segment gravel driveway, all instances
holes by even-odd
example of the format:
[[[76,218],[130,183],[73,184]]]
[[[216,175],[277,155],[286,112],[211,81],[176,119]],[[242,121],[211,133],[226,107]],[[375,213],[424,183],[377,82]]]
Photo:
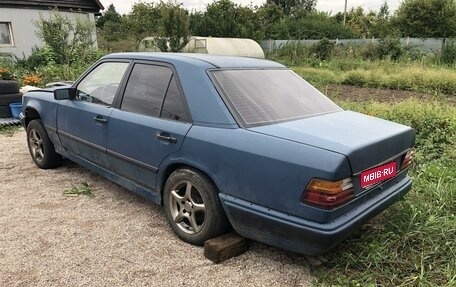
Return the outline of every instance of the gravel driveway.
[[[65,162],[63,166],[54,170],[40,170],[33,164],[26,146],[25,133],[22,129],[11,137],[0,135],[0,286],[285,286],[310,286],[312,280],[306,258],[254,242],[249,252],[216,265],[204,257],[202,248],[189,245],[179,240],[168,226],[162,208],[151,203],[85,169],[71,162]],[[62,193],[73,186],[78,186],[87,181],[95,196],[66,197]]]

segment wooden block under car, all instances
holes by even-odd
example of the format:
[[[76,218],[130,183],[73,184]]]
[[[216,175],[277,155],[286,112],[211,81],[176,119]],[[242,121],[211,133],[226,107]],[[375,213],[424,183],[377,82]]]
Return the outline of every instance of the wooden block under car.
[[[218,237],[207,240],[204,244],[204,253],[205,257],[215,263],[219,263],[228,259],[239,255],[247,251],[249,246],[249,240],[246,238],[241,236],[234,232],[224,234]]]

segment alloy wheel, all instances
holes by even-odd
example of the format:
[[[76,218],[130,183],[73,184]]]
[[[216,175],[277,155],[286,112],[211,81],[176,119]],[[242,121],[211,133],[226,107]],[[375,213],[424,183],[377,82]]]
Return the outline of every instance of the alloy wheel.
[[[34,129],[32,129],[29,134],[29,142],[31,150],[32,156],[38,161],[42,161],[44,158],[44,153],[43,140],[40,134]]]
[[[189,234],[196,234],[201,230],[204,224],[206,211],[204,202],[200,192],[191,182],[186,180],[178,183],[171,189],[169,199],[171,215],[179,229]]]

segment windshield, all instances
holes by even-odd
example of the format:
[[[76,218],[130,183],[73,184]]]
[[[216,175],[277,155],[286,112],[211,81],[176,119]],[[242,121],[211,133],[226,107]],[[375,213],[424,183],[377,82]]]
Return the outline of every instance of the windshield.
[[[342,110],[338,106],[316,89],[291,70],[282,69],[280,70],[218,70],[212,72],[218,86],[236,118],[241,121],[244,126],[249,127],[299,119]]]

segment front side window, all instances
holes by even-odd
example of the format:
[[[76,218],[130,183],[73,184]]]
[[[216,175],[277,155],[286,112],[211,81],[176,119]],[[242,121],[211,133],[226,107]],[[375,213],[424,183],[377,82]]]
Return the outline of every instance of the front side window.
[[[8,46],[12,46],[13,44],[12,34],[11,23],[7,22],[0,22],[0,45]]]
[[[221,90],[225,100],[235,116],[244,126],[249,127],[269,124],[309,117],[342,110],[338,106],[312,86],[291,70],[283,69],[279,70],[221,70],[213,71],[212,73],[217,85]]]
[[[110,106],[112,105],[118,88],[124,74],[129,64],[130,63],[118,62],[107,62],[99,65],[86,76],[79,84],[77,90],[77,97],[79,100]]]

